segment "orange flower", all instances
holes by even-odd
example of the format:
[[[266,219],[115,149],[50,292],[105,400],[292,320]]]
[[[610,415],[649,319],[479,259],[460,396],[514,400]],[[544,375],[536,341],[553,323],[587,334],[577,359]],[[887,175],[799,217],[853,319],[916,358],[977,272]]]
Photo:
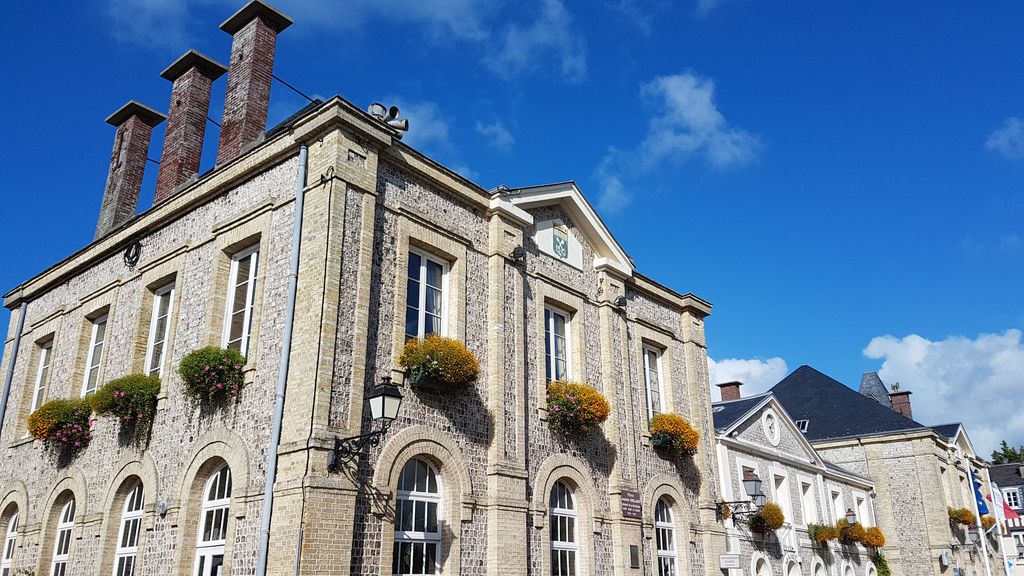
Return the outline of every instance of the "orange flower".
[[[863,544],[868,547],[877,548],[885,547],[885,539],[884,535],[880,529],[876,527],[866,529]]]
[[[407,370],[407,378],[412,386],[422,385],[432,387],[457,388],[465,386],[477,379],[479,371],[479,364],[474,354],[459,340],[434,335],[430,335],[422,340],[408,340],[399,359],[399,364]]]
[[[679,452],[689,454],[695,453],[699,444],[700,436],[699,432],[694,429],[687,420],[680,415],[667,413],[654,415],[650,423],[650,430],[653,440],[660,436],[671,442],[673,447]]]
[[[567,381],[555,381],[548,384],[547,389],[548,424],[551,429],[564,435],[569,435],[576,432],[582,432],[604,421],[610,413],[610,406],[602,394],[595,389],[581,382]]]

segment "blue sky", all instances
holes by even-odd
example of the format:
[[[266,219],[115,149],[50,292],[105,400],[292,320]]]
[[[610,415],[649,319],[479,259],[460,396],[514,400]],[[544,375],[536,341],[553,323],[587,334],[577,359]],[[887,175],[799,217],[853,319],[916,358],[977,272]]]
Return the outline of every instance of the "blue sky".
[[[1024,341],[1024,223],[1024,74],[1024,5],[1019,3],[811,2],[597,0],[593,2],[472,0],[280,1],[275,4],[297,21],[279,37],[275,73],[308,94],[325,98],[337,93],[363,107],[374,101],[399,105],[412,124],[406,141],[486,187],[576,180],[642,272],[681,292],[694,292],[716,305],[706,327],[715,380],[746,380],[749,394],[764,389],[803,363],[854,386],[868,369],[912,391],[916,418],[929,424],[963,420],[980,452],[987,453],[1000,438],[1024,445]],[[92,238],[114,135],[103,119],[130,98],[166,110],[170,86],[158,73],[189,47],[226,62],[231,38],[216,27],[242,3],[222,0],[95,0],[62,12],[45,3],[4,3],[0,14],[8,24],[4,49],[5,89],[0,92],[0,182],[4,182],[5,255],[0,284],[5,291],[88,243]],[[271,125],[304,104],[302,98],[276,83],[272,93]],[[210,115],[219,120],[226,76],[216,83]],[[210,125],[203,169],[212,166],[217,130]],[[139,206],[149,207],[156,171],[151,165]],[[158,159],[163,126],[155,131],[150,156]]]

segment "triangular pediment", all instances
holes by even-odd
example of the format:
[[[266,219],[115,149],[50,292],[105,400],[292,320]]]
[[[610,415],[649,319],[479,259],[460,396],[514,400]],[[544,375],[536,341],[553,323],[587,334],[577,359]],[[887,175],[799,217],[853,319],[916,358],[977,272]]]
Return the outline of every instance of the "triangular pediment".
[[[500,198],[523,210],[549,206],[559,206],[572,221],[573,225],[583,234],[594,252],[594,260],[592,264],[596,269],[606,269],[627,277],[633,276],[633,266],[631,260],[616,240],[574,182],[565,182],[538,186],[504,189],[496,193]]]
[[[823,461],[782,405],[772,394],[765,394],[763,400],[750,406],[746,412],[718,432],[720,436],[733,438],[753,448],[762,450],[766,453],[775,453],[784,454],[791,458],[823,466]],[[730,403],[716,403],[715,406],[722,406]]]

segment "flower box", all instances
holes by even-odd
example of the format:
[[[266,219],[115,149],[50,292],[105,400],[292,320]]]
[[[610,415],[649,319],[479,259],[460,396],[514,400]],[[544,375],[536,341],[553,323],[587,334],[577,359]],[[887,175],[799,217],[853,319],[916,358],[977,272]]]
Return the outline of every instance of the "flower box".
[[[87,447],[91,439],[92,407],[91,398],[75,398],[73,399],[56,399],[43,404],[29,416],[28,423],[30,434],[35,438],[42,441],[47,450],[62,455],[74,455]]]
[[[206,405],[238,395],[245,383],[243,370],[246,360],[238,351],[215,347],[204,347],[189,353],[182,360],[179,366],[179,372],[184,382],[186,395],[200,404]]]
[[[547,389],[548,426],[554,432],[564,437],[569,437],[585,433],[605,420],[610,412],[610,406],[602,394],[595,389],[581,382],[567,381],[555,381],[548,384]]]
[[[440,393],[461,391],[477,379],[479,371],[479,365],[476,357],[463,343],[455,339],[431,335],[421,340],[415,339],[407,341],[398,362],[406,371],[406,380],[412,388]]]

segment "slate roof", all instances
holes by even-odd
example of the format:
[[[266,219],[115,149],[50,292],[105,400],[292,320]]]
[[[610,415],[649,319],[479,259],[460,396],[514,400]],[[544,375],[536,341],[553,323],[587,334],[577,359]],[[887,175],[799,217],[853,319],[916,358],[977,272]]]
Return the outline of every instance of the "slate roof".
[[[877,372],[870,372],[863,374],[860,385],[859,393],[875,400],[886,407],[891,409],[892,407],[888,389],[878,376]]]
[[[716,402],[712,404],[713,410],[713,420],[715,431],[721,431],[727,429],[739,420],[751,410],[766,399],[769,394],[762,394],[754,396],[748,397],[737,400]]]
[[[1001,488],[1024,485],[1024,479],[1020,474],[1020,468],[1024,467],[1024,463],[1012,463],[1014,464],[996,465],[990,466],[988,470],[991,480],[997,484]]]
[[[934,431],[940,435],[950,440],[954,439],[962,423],[951,423],[931,427]]]
[[[811,442],[823,440],[861,436],[883,433],[927,429],[923,425],[888,408],[807,365],[803,365],[787,376],[770,390],[794,420],[809,420],[805,437]]]

